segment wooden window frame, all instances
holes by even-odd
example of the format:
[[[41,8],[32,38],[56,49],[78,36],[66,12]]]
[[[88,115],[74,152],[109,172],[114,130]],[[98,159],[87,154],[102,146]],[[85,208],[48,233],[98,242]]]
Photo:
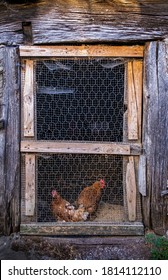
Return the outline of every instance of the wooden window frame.
[[[25,76],[23,90],[23,133],[24,139],[21,143],[20,149],[21,153],[25,153],[26,157],[25,162],[26,173],[25,186],[25,215],[32,216],[34,215],[35,207],[35,154],[40,153],[63,153],[96,154],[112,154],[128,156],[128,162],[126,168],[126,196],[128,211],[128,217],[130,222],[134,222],[136,218],[136,202],[137,182],[136,175],[137,171],[135,166],[137,161],[141,163],[141,160],[139,161],[142,151],[141,135],[142,131],[142,61],[144,49],[143,46],[120,46],[98,45],[96,46],[86,45],[80,46],[20,46],[20,57],[25,60]],[[54,58],[65,57],[122,57],[130,59],[127,64],[127,71],[126,83],[127,99],[128,139],[127,143],[123,142],[117,143],[113,142],[107,143],[91,142],[69,141],[37,141],[33,139],[35,137],[34,112],[34,101],[33,82],[34,84],[33,72],[34,60],[41,58]],[[138,231],[142,233],[142,227],[140,227]],[[46,228],[45,223],[42,228]]]

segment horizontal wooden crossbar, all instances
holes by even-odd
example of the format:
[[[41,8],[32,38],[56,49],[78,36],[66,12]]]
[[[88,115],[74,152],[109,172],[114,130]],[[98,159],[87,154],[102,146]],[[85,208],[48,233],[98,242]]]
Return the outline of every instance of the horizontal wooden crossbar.
[[[118,144],[116,143],[98,143],[100,142],[93,143],[87,142],[89,143],[75,142],[65,142],[45,141],[21,141],[21,152],[44,153],[62,153],[93,154],[107,154],[136,155],[140,155],[141,153],[141,144],[133,144],[131,145],[123,143]]]
[[[20,56],[23,57],[77,57],[143,57],[144,48],[145,47],[136,45],[137,46],[119,46],[99,45],[84,45],[80,46],[20,46]]]

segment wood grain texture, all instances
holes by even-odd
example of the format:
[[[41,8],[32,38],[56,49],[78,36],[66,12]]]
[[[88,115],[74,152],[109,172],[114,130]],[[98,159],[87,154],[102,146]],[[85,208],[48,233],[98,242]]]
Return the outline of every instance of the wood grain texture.
[[[140,192],[142,196],[146,196],[147,195],[146,188],[147,183],[146,176],[146,172],[147,168],[146,163],[146,156],[144,155],[140,155],[139,159],[138,174],[138,186],[139,192]]]
[[[128,90],[128,139],[131,140],[138,140],[138,114],[136,98],[136,93],[135,89],[136,79],[134,73],[133,62],[128,62],[128,82],[127,80],[128,87],[127,92]]]
[[[138,139],[140,143],[141,141],[141,137],[142,129],[141,131],[142,121],[142,108],[143,104],[142,99],[142,95],[143,77],[143,64],[142,60],[135,60],[137,61],[133,61],[133,66],[134,80],[135,96],[136,100],[135,100],[137,108],[137,121],[138,135]]]
[[[141,141],[141,126],[142,122],[141,118],[142,110],[142,61],[135,60],[131,62],[128,62],[127,71],[127,75],[128,79],[127,83],[128,101],[128,139],[131,140],[137,140]]]
[[[142,224],[137,222],[133,223],[127,223],[117,224],[113,223],[109,224],[104,223],[103,225],[96,223],[88,224],[87,222],[83,223],[69,223],[66,222],[62,223],[43,223],[21,224],[21,234],[30,235],[63,235],[67,236],[74,235],[80,236],[81,235],[96,236],[94,235],[101,236],[101,235],[108,236],[129,236],[144,235],[144,228]]]
[[[18,230],[20,222],[20,163],[19,141],[20,137],[20,73],[18,47],[5,47],[3,60],[4,62],[4,72],[3,76],[4,86],[3,92],[4,98],[4,117],[6,125],[4,130],[5,138],[5,148],[3,156],[4,162],[4,174],[5,192],[4,196],[5,210],[5,226],[4,224],[6,234],[9,234],[14,231]]]
[[[52,56],[61,57],[93,57],[91,56],[98,57],[143,57],[143,50],[144,50],[143,46],[120,46],[98,45],[93,45],[95,46],[87,45],[83,45],[81,46],[20,46],[20,56],[23,57],[54,57]]]
[[[25,215],[28,216],[33,216],[35,211],[35,155],[31,154],[26,154],[25,157]]]
[[[4,230],[4,222],[5,216],[4,218],[5,208],[5,202],[4,204],[5,199],[4,195],[5,191],[5,168],[4,170],[5,164],[5,131],[1,129],[0,130],[0,210],[1,208],[0,215],[0,232],[1,234]],[[4,67],[4,58],[5,48],[4,46],[0,46],[0,120],[5,118],[5,113],[4,100],[5,98],[3,89],[4,85],[3,80],[5,70]]]
[[[161,234],[165,233],[167,226],[168,219],[166,207],[166,200],[161,196],[161,192],[167,188],[168,153],[168,140],[167,136],[168,126],[168,118],[167,114],[168,108],[168,96],[167,92],[168,84],[167,61],[166,59],[167,55],[166,50],[167,44],[163,42],[156,43],[156,41],[146,45],[144,80],[144,104],[145,108],[144,113],[144,122],[143,133],[144,149],[147,159],[147,197],[142,199],[143,205],[144,220],[145,224],[153,228],[156,233]]]
[[[128,211],[128,217],[129,221],[135,221],[136,219],[136,191],[137,187],[136,182],[135,169],[134,160],[133,156],[130,156],[129,159],[129,161],[127,165],[126,172],[126,196]]]
[[[25,76],[23,88],[23,102],[24,124],[24,136],[31,137],[35,136],[34,135],[34,89],[33,70],[33,61],[31,60],[26,60],[25,68],[26,66],[25,72]]]
[[[141,154],[141,145],[130,145],[122,143],[118,144],[114,143],[98,143],[100,142],[94,143],[70,142],[66,142],[60,141],[62,142],[50,141],[21,141],[21,152],[38,153],[70,153],[91,154],[114,154],[127,155],[134,154],[132,155],[137,155]]]
[[[5,44],[23,44],[24,38],[22,27],[22,22],[32,22],[32,34],[33,44],[51,44],[55,43],[90,42],[121,42],[149,40],[154,39],[163,38],[167,36],[168,28],[168,4],[163,0],[157,0],[153,1],[145,0],[131,0],[127,1],[121,0],[107,0],[103,1],[93,0],[52,0],[50,1],[40,0],[35,3],[15,5],[6,5],[0,4],[0,43]]]

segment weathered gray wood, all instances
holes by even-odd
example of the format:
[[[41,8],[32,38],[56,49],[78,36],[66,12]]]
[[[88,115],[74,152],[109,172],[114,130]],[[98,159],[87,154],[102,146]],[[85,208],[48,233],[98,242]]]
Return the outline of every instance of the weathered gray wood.
[[[167,211],[165,211],[165,203],[164,199],[161,195],[162,190],[166,189],[167,185],[168,155],[168,117],[167,113],[168,109],[168,78],[166,60],[166,46],[164,42],[153,42],[148,44],[145,53],[145,63],[144,96],[145,113],[144,116],[144,151],[147,157],[147,197],[142,199],[143,203],[144,220],[145,224],[152,227],[156,233],[161,234],[165,233],[167,220]]]
[[[4,132],[5,138],[5,149],[3,154],[4,166],[4,184],[5,191],[4,195],[5,211],[5,232],[9,234],[11,231],[15,231],[18,227],[20,222],[20,212],[19,205],[20,197],[19,193],[20,189],[20,155],[19,151],[20,127],[20,106],[19,108],[20,100],[20,78],[18,48],[16,47],[5,47],[3,61],[4,59],[4,73],[3,77],[4,87],[3,91],[4,97],[4,117],[6,125]]]
[[[69,143],[64,141],[60,142],[61,141],[21,141],[21,152],[46,153],[67,153],[96,154],[115,154],[128,155],[132,154],[135,155],[139,155],[141,152],[141,145],[136,144],[134,150],[134,144],[131,145],[131,150],[129,144],[121,143],[120,144],[116,143],[99,143],[101,142],[93,143],[73,142]]]
[[[77,236],[85,235],[89,235],[96,236],[94,235],[115,236],[119,235],[123,236],[124,235],[129,236],[144,235],[144,228],[142,224],[143,223],[138,222],[132,223],[124,223],[120,224],[116,223],[106,224],[102,224],[96,223],[98,224],[92,223],[58,223],[47,223],[21,224],[21,226],[20,230],[21,234],[36,235],[70,235],[79,235]]]
[[[136,211],[137,207],[136,202],[136,191],[137,187],[136,184],[135,167],[133,155],[129,157],[129,162],[127,163],[126,174],[126,196],[128,211],[128,217],[129,221],[135,221],[136,219]]]
[[[146,183],[147,185],[146,178],[146,156],[144,155],[140,155],[139,159],[138,174],[138,186],[139,192],[140,192],[142,196],[146,196]]]
[[[3,232],[4,228],[4,212],[5,208],[4,201],[5,180],[5,173],[4,169],[5,161],[5,133],[4,129],[0,129],[0,210],[1,208],[0,215],[0,233]],[[0,120],[3,120],[4,118],[4,97],[3,90],[4,82],[3,84],[4,66],[4,49],[6,49],[2,46],[0,46]]]
[[[31,137],[35,136],[34,135],[34,96],[33,85],[34,81],[33,74],[34,74],[33,69],[33,61],[31,60],[26,60],[25,69],[25,76],[23,90],[23,112],[24,118],[23,116],[24,122],[24,136]]]
[[[151,180],[150,169],[148,168],[150,155],[150,146],[152,145],[152,141],[150,138],[150,118],[151,118],[149,102],[150,96],[150,94],[153,89],[152,87],[155,87],[155,82],[157,79],[155,70],[153,74],[153,69],[157,68],[155,67],[156,62],[155,60],[156,56],[156,47],[157,43],[156,42],[152,42],[150,43],[146,43],[144,53],[144,67],[143,88],[143,124],[142,139],[143,143],[144,153],[146,155],[147,161],[147,179],[146,192],[147,196],[146,197],[142,197],[142,205],[143,219],[144,225],[148,228],[152,227],[151,226],[150,210],[151,204]]]
[[[103,1],[95,0],[50,0],[52,1],[39,0],[38,2],[29,4],[11,5],[3,4],[4,0],[0,5],[0,43],[7,44],[19,44],[24,43],[25,32],[24,27],[22,30],[22,22],[32,22],[32,36],[33,44],[44,44],[69,42],[108,42],[115,41],[119,42],[128,41],[146,40],[162,38],[167,35],[168,27],[168,4],[163,0],[132,0],[128,1],[118,0],[107,0]]]
[[[153,205],[151,215],[153,226],[155,228],[157,228],[157,215],[162,217],[162,226],[161,231],[158,227],[158,232],[165,233],[168,228],[168,214],[167,201],[166,197],[161,196],[162,191],[167,189],[168,169],[168,59],[167,61],[168,53],[168,45],[163,42],[158,42],[158,67],[157,71],[158,75],[158,111],[155,113],[158,118],[157,124],[158,128],[158,133],[155,137],[155,163],[156,165],[154,175],[153,193],[152,198],[153,199],[152,203]]]
[[[35,210],[35,173],[35,155],[33,154],[26,154],[25,157],[25,215],[28,216],[34,216]]]

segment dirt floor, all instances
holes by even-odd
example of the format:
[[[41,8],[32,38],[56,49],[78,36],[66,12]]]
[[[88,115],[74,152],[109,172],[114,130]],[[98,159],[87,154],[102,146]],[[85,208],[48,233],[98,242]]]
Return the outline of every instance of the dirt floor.
[[[3,260],[69,260],[129,260],[146,260],[151,258],[150,254],[150,250],[149,246],[145,242],[144,237],[102,237],[104,238],[96,237],[67,238],[57,237],[53,238],[49,237],[25,236],[20,236],[20,234],[14,234],[10,236],[0,236],[0,259]]]

